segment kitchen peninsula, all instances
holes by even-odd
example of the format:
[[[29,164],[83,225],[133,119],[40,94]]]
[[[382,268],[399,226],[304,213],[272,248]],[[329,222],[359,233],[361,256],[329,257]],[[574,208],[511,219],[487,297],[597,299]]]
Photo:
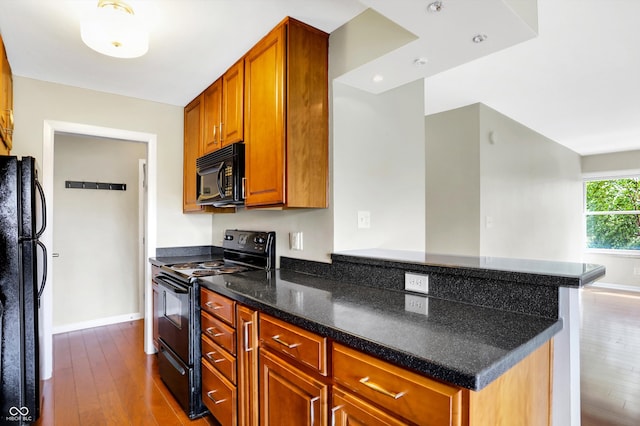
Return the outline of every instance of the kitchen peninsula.
[[[259,378],[270,383],[273,367],[268,365],[270,358],[290,366],[285,372],[298,372],[319,387],[318,400],[310,399],[312,407],[317,401],[325,421],[332,415],[345,420],[356,415],[398,416],[397,421],[426,422],[427,411],[433,415],[433,424],[502,424],[513,424],[513,416],[527,419],[528,424],[551,424],[553,383],[556,379],[554,365],[554,343],[568,325],[561,315],[563,290],[579,288],[604,275],[604,268],[597,265],[505,259],[426,255],[422,253],[380,250],[360,250],[333,254],[331,264],[281,257],[279,270],[274,272],[256,271],[198,279],[202,290],[220,295],[233,303],[258,313],[260,330],[252,330],[261,355]],[[319,357],[328,364],[314,373],[305,365],[298,366],[296,342],[289,342],[284,355],[274,355],[271,339],[285,334],[272,332],[275,326],[284,327],[294,336],[309,335],[320,342]],[[429,275],[428,296],[404,291],[404,272]],[[403,387],[406,383],[384,378],[385,371],[396,377],[409,377],[409,383],[420,383],[427,393],[421,400],[424,406],[412,406],[411,394]],[[261,415],[274,415],[268,408],[271,402],[261,382],[259,395]],[[374,371],[355,382],[341,375],[346,371]],[[156,266],[172,262],[176,258],[158,257],[151,261]],[[385,404],[374,398],[387,392]],[[376,389],[365,388],[368,377]],[[440,402],[425,405],[425,398]],[[237,341],[238,352],[244,343]],[[238,340],[244,331],[238,328]]]

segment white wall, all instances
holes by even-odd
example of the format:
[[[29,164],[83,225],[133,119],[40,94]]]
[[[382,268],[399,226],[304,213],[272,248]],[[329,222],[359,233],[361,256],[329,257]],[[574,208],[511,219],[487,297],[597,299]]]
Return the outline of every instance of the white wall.
[[[640,270],[640,256],[631,254],[621,254],[590,252],[585,252],[583,257],[585,262],[600,264],[606,266],[606,275],[599,282],[628,287],[640,291],[640,275],[635,272]],[[585,177],[608,177],[640,173],[640,150],[586,156],[582,157],[582,172]]]
[[[477,256],[480,254],[480,170],[478,137],[480,117],[477,104],[466,107],[431,115],[425,117],[426,165],[426,252],[437,253]]]
[[[480,224],[481,255],[488,256],[580,262],[582,254],[582,186],[580,156],[573,151],[545,137],[485,105],[479,104],[480,130],[479,134],[480,156],[481,215]]]
[[[54,332],[77,328],[84,323],[133,314],[138,317],[142,315],[140,295],[143,284],[138,278],[138,159],[146,157],[146,144],[82,136],[61,134],[55,137],[54,190],[55,198],[53,251],[60,254],[55,260],[56,284],[53,295],[53,320]],[[124,191],[65,189],[65,180],[120,183],[128,185]]]
[[[41,161],[43,154],[43,121],[50,120],[78,123],[156,134],[157,138],[157,243],[158,247],[211,244],[211,218],[207,215],[183,215],[182,210],[182,186],[183,108],[176,106],[147,101],[14,76],[14,105],[15,127],[13,155],[32,155]]]
[[[423,81],[421,80],[378,95],[373,95],[336,82],[333,87],[334,185],[334,250],[339,251],[348,249],[378,247],[382,248],[421,251],[425,251],[425,164],[423,93]],[[371,229],[358,229],[357,224],[357,211],[370,211]]]
[[[579,155],[482,104],[476,104],[425,117],[427,152],[427,246],[431,252],[468,255],[574,261],[581,261],[582,221],[581,199],[582,193]]]

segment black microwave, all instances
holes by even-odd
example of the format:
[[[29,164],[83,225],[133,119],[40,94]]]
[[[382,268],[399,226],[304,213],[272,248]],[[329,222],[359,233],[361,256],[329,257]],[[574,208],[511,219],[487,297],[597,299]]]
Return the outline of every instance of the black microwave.
[[[243,143],[234,143],[196,159],[197,185],[197,204],[221,207],[244,204],[245,147]]]

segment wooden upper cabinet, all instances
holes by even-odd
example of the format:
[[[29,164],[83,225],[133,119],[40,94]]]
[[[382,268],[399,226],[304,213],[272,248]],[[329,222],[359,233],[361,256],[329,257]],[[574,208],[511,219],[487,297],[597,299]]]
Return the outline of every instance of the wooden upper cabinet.
[[[12,147],[13,123],[13,82],[11,69],[6,54],[3,42],[0,35],[0,124],[0,155],[8,155]]]
[[[244,132],[244,58],[232,66],[227,72],[204,91],[204,116],[201,155],[209,153],[229,144],[242,141]]]
[[[285,122],[284,109],[286,26],[282,25],[278,27],[257,44],[248,54],[245,60],[246,75],[245,90],[245,114],[246,120],[245,137],[245,158],[246,194],[245,205],[252,206],[282,204],[286,201],[284,192],[285,176]]]
[[[183,212],[199,212],[203,209],[196,203],[197,195],[197,190],[196,159],[199,155],[202,137],[203,105],[203,95],[200,95],[185,107],[184,114],[184,145],[183,158],[184,162],[183,167],[184,176],[183,185]]]
[[[250,50],[245,59],[245,98],[246,196],[245,204],[249,207],[327,208],[328,187],[328,34],[293,19],[287,18]]]
[[[222,77],[222,114],[221,145],[224,146],[237,142],[243,141],[244,135],[244,57],[231,67]]]
[[[202,130],[203,129],[202,145],[200,151],[200,156],[214,151],[221,147],[221,135],[220,130],[222,126],[222,79],[218,79],[203,92],[203,109],[204,113]]]

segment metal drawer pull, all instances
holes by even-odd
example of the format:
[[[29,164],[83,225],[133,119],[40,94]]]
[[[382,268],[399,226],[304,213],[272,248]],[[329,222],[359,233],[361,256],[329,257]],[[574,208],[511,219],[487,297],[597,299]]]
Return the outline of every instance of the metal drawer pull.
[[[377,392],[390,397],[394,399],[398,399],[404,395],[405,395],[405,392],[401,392],[395,393],[387,390],[375,383],[369,381],[369,377],[365,377],[361,379],[360,378],[359,382],[364,385]]]
[[[216,392],[217,392],[217,390],[213,390],[206,393],[209,399],[211,399],[214,403],[215,404],[219,404],[225,402],[227,399],[216,400],[212,395]]]
[[[205,303],[206,306],[213,310],[218,310],[223,308],[224,306],[219,304],[213,303],[209,301]]]
[[[206,329],[206,331],[207,333],[214,337],[219,337],[224,335],[224,333],[215,333],[214,330],[216,330],[216,327],[210,327]]]
[[[280,335],[274,335],[276,336],[272,336],[272,339],[278,343],[282,345],[287,347],[288,349],[292,349],[297,347],[301,345],[302,344],[298,343],[290,344],[280,339]]]
[[[207,353],[206,352],[206,357],[211,361],[215,363],[217,363],[225,361],[225,358],[217,359],[212,355],[217,353],[216,351],[212,351]]]

